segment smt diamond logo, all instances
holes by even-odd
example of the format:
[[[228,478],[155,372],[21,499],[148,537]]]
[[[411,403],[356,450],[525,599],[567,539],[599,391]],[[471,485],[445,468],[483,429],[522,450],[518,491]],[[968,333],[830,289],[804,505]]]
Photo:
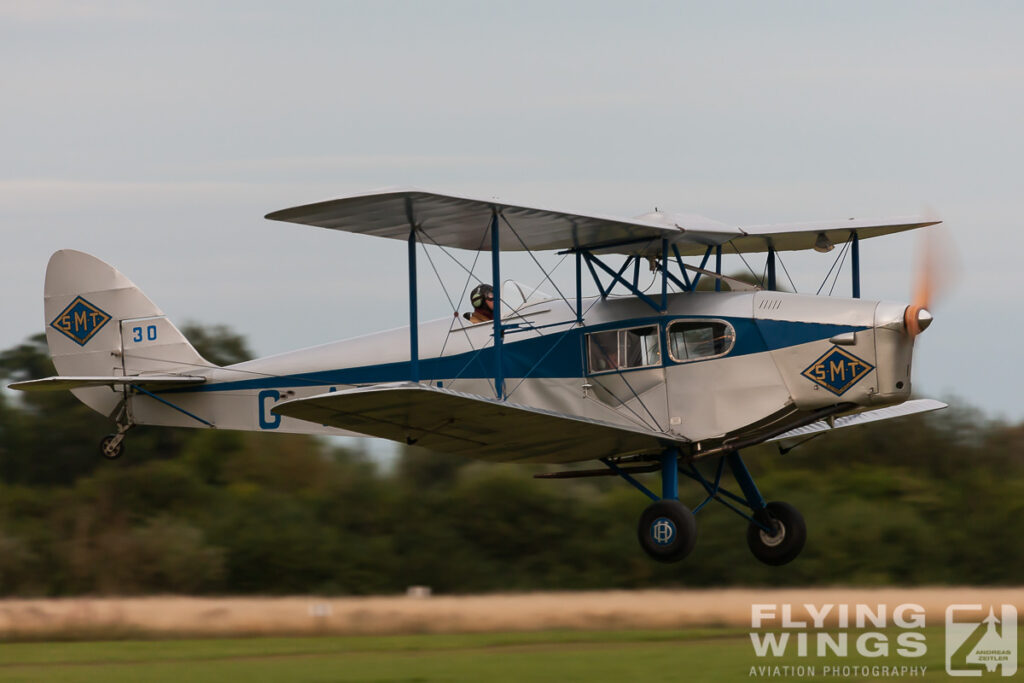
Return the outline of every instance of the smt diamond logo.
[[[112,317],[80,296],[77,296],[49,325],[80,345],[84,346]]]
[[[982,604],[955,604],[946,609],[946,672],[952,676],[980,676],[997,671],[1004,677],[1012,676],[1017,670],[1017,611],[1013,605],[1002,604],[998,613],[990,606],[986,615]]]
[[[837,395],[841,395],[870,372],[875,367],[853,354],[834,346],[803,371],[802,375]]]

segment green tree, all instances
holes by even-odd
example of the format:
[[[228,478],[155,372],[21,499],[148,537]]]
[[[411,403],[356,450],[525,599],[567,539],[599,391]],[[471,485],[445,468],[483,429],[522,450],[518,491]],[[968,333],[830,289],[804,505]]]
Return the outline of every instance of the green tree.
[[[9,482],[44,484],[56,483],[67,484],[92,471],[97,463],[96,446],[103,435],[110,431],[108,421],[81,403],[68,391],[23,392],[18,400],[0,404],[4,426],[3,443],[0,447],[0,479]],[[31,337],[24,343],[0,353],[0,380],[19,381],[38,379],[56,374],[47,346],[45,334],[40,333]]]
[[[183,325],[181,331],[203,358],[219,366],[231,365],[252,359],[254,355],[250,349],[245,338],[224,325],[204,325],[193,322],[189,322]]]
[[[784,455],[768,444],[743,452],[765,498],[796,504],[807,520],[810,538],[802,555],[787,567],[766,567],[752,558],[745,544],[747,522],[714,502],[700,510],[697,549],[682,565],[663,565],[648,559],[637,547],[635,524],[648,500],[617,478],[538,481],[531,475],[554,466],[498,465],[406,447],[394,468],[382,471],[366,458],[310,436],[140,427],[131,432],[128,453],[119,461],[105,461],[94,452],[100,435],[110,430],[109,422],[63,391],[0,395],[0,595],[170,592],[273,593],[316,592],[358,594],[400,591],[411,584],[428,584],[439,592],[674,586],[853,584],[1016,584],[1024,561],[1024,506],[1024,424],[993,423],[968,406],[955,403],[946,411],[853,428],[812,440]],[[0,376],[24,380],[53,374],[43,334],[0,354]],[[249,355],[243,340],[228,329],[191,334],[206,357],[227,364]],[[680,497],[693,507],[705,497],[699,486],[684,478]],[[712,479],[716,460],[697,464]],[[640,476],[656,490],[657,474]]]
[[[38,391],[22,393],[15,402],[0,394],[0,481],[37,484],[69,484],[95,470],[101,461],[97,454],[98,443],[103,436],[112,431],[112,421],[81,404],[69,391]],[[13,348],[0,352],[0,379],[7,382],[37,379],[57,374],[50,357],[45,333],[38,333]],[[218,364],[237,363],[252,356],[245,339],[222,325],[210,326],[189,324],[185,333],[204,357]],[[149,460],[173,458],[181,452],[191,430],[140,427],[132,431],[129,445],[132,455],[129,463],[136,464]]]

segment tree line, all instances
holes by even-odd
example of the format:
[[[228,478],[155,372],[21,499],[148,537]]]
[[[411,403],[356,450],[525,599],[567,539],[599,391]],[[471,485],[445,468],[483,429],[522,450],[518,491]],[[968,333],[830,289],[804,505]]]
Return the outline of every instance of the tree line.
[[[767,445],[743,453],[766,498],[794,503],[807,519],[809,539],[802,556],[783,568],[764,567],[751,556],[745,542],[746,521],[713,502],[699,513],[697,550],[683,563],[665,566],[649,560],[637,546],[635,524],[648,500],[620,479],[536,480],[531,475],[553,468],[541,465],[493,465],[408,447],[387,467],[361,452],[308,436],[138,427],[131,432],[125,457],[113,462],[99,457],[97,443],[112,425],[65,392],[23,394],[0,392],[0,595],[49,595],[171,593],[208,594],[360,594],[401,592],[409,585],[427,585],[441,593],[676,586],[855,584],[1018,584],[1024,576],[1024,425],[992,421],[965,405],[818,438],[784,455]],[[42,334],[0,353],[0,377],[6,382],[54,375]],[[222,365],[250,356],[245,340],[225,328],[191,326],[184,331],[204,356]],[[692,507],[702,499],[698,485],[683,479],[681,497]]]

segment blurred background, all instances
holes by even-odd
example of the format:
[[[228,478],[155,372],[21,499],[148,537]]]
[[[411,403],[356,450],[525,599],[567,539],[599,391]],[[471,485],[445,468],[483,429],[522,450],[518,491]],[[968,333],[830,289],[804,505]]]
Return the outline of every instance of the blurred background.
[[[438,594],[508,591],[673,587],[860,585],[1003,585],[1019,583],[1024,562],[1024,509],[1024,424],[994,421],[962,401],[941,412],[848,429],[813,441],[782,456],[772,445],[744,451],[766,499],[783,499],[797,506],[808,520],[809,540],[800,558],[781,569],[762,565],[751,556],[745,542],[746,523],[716,504],[700,513],[697,549],[683,564],[665,566],[649,560],[636,544],[635,523],[648,500],[619,479],[532,480],[545,466],[487,464],[408,447],[386,460],[356,448],[358,439],[338,443],[304,436],[136,427],[120,461],[102,460],[96,446],[111,425],[67,393],[42,392],[0,401],[0,594],[11,596],[63,596],[85,594],[298,594],[355,595],[404,592],[408,586],[425,585]],[[0,376],[6,382],[53,375],[42,334],[0,353]],[[246,340],[223,326],[183,328],[203,356],[217,363],[237,362],[251,355]],[[680,497],[691,506],[703,498],[697,485],[684,479]]]

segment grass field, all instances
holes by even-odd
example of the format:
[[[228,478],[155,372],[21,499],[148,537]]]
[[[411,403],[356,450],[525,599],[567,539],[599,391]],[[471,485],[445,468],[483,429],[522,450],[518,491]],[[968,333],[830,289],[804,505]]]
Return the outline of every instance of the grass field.
[[[204,681],[287,682],[367,681],[384,682],[485,681],[491,683],[530,681],[624,681],[855,680],[950,680],[945,671],[944,613],[947,605],[968,602],[982,604],[1012,603],[1024,615],[1024,588],[958,588],[894,589],[754,589],[546,593],[410,598],[402,596],[365,597],[205,598],[170,597],[130,598],[11,599],[0,603],[0,681],[200,682]],[[791,646],[783,656],[757,657],[749,635],[752,604],[882,604],[916,603],[927,614],[926,653],[913,659],[896,654],[896,631],[887,631],[891,653],[873,659],[856,653],[855,640],[862,631],[849,630],[849,655],[817,657],[812,643],[809,656],[799,657]],[[898,675],[874,667],[918,667],[918,676]]]
[[[283,638],[230,638],[85,642],[25,642],[0,645],[0,681],[200,682],[204,681],[289,682],[365,681],[387,682],[484,681],[496,683],[530,681],[734,681],[767,677],[767,671],[752,677],[751,667],[815,666],[817,676],[779,675],[774,680],[946,680],[942,628],[926,628],[927,654],[914,659],[894,655],[869,659],[852,653],[847,658],[786,656],[757,658],[746,629],[729,628],[651,631],[556,631],[388,636],[334,636]],[[928,667],[924,676],[872,675],[871,671],[825,674],[824,666],[907,666]]]
[[[644,631],[697,629],[708,626],[749,627],[752,604],[859,604],[895,606],[905,602],[922,606],[929,624],[942,624],[946,607],[953,603],[1012,604],[1024,615],[1024,587],[979,588],[975,587],[865,588],[824,587],[820,588],[735,588],[731,589],[547,592],[471,595],[444,595],[421,599],[397,595],[387,596],[195,597],[179,596],[12,599],[0,600],[0,640],[101,640],[139,638],[168,638],[260,636],[336,636],[565,631]]]

